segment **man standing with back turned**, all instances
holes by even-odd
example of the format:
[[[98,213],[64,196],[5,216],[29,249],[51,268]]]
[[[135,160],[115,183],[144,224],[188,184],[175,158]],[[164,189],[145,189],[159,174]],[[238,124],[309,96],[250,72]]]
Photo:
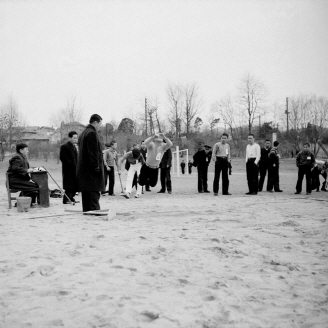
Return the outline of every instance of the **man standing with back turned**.
[[[246,169],[249,192],[245,194],[248,195],[257,195],[258,189],[258,165],[260,158],[261,154],[261,150],[259,144],[255,143],[254,136],[253,134],[249,134],[248,139],[248,144],[246,148]]]
[[[268,157],[271,150],[271,143],[269,139],[265,140],[265,145],[262,149],[261,147],[261,156],[259,164],[260,175],[259,186],[258,190],[260,193],[263,189],[264,182],[267,172],[269,168],[269,157]],[[267,183],[267,187],[266,189],[268,192],[269,188],[268,189],[269,182],[269,178],[268,176]]]
[[[77,172],[78,184],[79,190],[82,194],[82,204],[83,212],[95,210],[99,210],[100,208],[99,202],[100,192],[105,190],[104,175],[104,169],[102,149],[102,141],[98,131],[101,129],[102,119],[98,114],[93,114],[90,119],[89,124],[80,136],[78,143],[79,149]]]
[[[67,143],[63,144],[60,149],[60,159],[62,163],[62,170],[63,188],[67,197],[64,194],[63,199],[63,204],[68,204],[71,202],[79,203],[75,201],[74,197],[77,191],[77,179],[76,174],[78,153],[75,145],[76,145],[78,141],[78,137],[76,131],[70,131],[68,134],[69,139]]]

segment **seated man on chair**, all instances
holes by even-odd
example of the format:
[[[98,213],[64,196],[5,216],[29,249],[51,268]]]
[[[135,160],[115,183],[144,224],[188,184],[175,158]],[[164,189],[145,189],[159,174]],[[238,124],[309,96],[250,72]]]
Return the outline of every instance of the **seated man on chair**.
[[[26,196],[32,198],[31,205],[36,203],[36,199],[38,198],[38,186],[35,182],[31,180],[30,174],[33,170],[29,165],[27,158],[28,152],[28,148],[27,144],[21,143],[16,144],[16,153],[9,161],[9,167],[7,171],[8,175],[10,189],[14,190],[21,191],[20,196]],[[39,198],[38,201],[39,204]]]

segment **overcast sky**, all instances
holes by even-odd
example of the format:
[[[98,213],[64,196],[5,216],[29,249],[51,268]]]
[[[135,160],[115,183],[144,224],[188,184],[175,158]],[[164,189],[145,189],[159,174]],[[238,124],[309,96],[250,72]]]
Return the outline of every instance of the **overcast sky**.
[[[9,95],[13,96],[29,125],[51,125],[50,114],[65,107],[68,98],[76,96],[84,112],[84,124],[92,113],[99,113],[106,123],[113,119],[119,120],[133,111],[141,111],[144,97],[153,98],[158,97],[163,116],[168,106],[165,91],[168,82],[179,83],[196,82],[199,86],[199,92],[204,101],[202,116],[206,116],[212,104],[229,92],[233,93],[243,75],[249,72],[265,82],[270,92],[269,101],[284,104],[287,96],[315,93],[319,96],[328,96],[328,1],[319,0],[297,1],[261,1],[253,0],[233,1],[178,1],[124,1],[78,0],[30,1],[0,0],[0,105],[6,102]]]

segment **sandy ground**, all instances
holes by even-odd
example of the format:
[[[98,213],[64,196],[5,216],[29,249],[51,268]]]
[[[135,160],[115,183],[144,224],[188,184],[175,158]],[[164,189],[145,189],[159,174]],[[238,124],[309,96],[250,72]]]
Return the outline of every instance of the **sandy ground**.
[[[85,216],[78,214],[65,214],[64,209],[81,209],[81,203],[74,206],[61,204],[61,199],[51,199],[51,208],[31,209],[29,213],[18,213],[16,208],[8,210],[5,189],[1,188],[0,255],[0,327],[82,327],[109,327],[113,328],[154,327],[218,328],[223,327],[284,327],[289,328],[328,327],[328,231],[327,227],[328,193],[315,192],[310,196],[294,195],[296,172],[293,160],[285,160],[281,167],[281,186],[283,193],[261,193],[257,196],[246,196],[247,187],[243,160],[234,160],[233,174],[230,178],[230,196],[197,193],[195,170],[191,176],[173,177],[173,194],[157,194],[159,185],[139,199],[127,200],[120,196],[120,187],[118,179],[115,188],[117,197],[101,197],[101,208],[113,210],[117,215],[106,222],[105,217]],[[57,181],[61,184],[61,166],[54,163],[44,163]],[[7,164],[2,164],[0,184],[4,187],[4,174]],[[213,173],[209,173],[209,184],[212,185]],[[45,218],[34,218],[52,214],[57,216]],[[55,189],[55,184],[49,179],[50,188]]]

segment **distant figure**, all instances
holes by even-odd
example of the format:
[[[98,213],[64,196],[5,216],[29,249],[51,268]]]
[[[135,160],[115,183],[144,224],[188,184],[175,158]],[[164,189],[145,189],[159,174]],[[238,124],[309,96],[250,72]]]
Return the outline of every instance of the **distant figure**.
[[[294,158],[294,152],[295,151],[291,150],[291,158]]]
[[[246,169],[247,177],[249,192],[246,193],[246,195],[257,195],[258,191],[258,165],[261,155],[261,150],[260,146],[256,143],[255,144],[255,139],[253,134],[249,134],[248,139],[248,144],[246,148]]]
[[[218,196],[219,186],[220,174],[222,171],[222,195],[231,195],[229,192],[229,179],[228,177],[229,165],[231,161],[231,157],[230,146],[227,142],[228,138],[228,133],[223,133],[221,137],[221,142],[216,143],[213,147],[212,161],[216,162],[215,163],[215,174],[213,184],[213,188],[214,196]]]
[[[193,163],[192,164],[191,160],[189,160],[188,165],[188,173],[191,174],[192,173],[192,169]]]
[[[264,181],[268,170],[269,164],[269,159],[268,157],[271,150],[271,141],[267,139],[266,141],[265,139],[265,145],[262,149],[261,147],[261,157],[259,163],[260,178],[259,183],[258,191],[261,192],[263,189]],[[267,185],[266,189],[268,192],[268,185],[269,179],[267,179]]]
[[[279,177],[279,167],[280,157],[278,153],[279,143],[278,141],[274,141],[273,145],[268,156],[268,178],[267,191],[269,192],[273,192],[273,188],[275,192],[283,192],[280,188]]]
[[[170,195],[172,192],[172,187],[171,174],[170,172],[172,164],[172,152],[170,148],[165,151],[165,152],[160,163],[160,170],[161,190],[157,193],[165,193],[166,189]]]
[[[210,151],[211,147],[207,145],[201,144],[198,151],[194,154],[193,159],[193,166],[197,167],[198,179],[198,185],[197,185],[199,194],[200,193],[209,193],[207,179],[208,181],[208,167],[210,163],[212,155],[212,152]]]
[[[311,184],[311,170],[314,168],[315,164],[315,159],[314,155],[310,150],[310,144],[307,142],[303,144],[303,150],[298,153],[296,157],[296,164],[298,168],[298,177],[295,194],[300,194],[302,190],[302,184],[304,176],[305,174],[306,178],[306,193],[307,195],[311,194],[312,189]]]
[[[27,158],[28,154],[28,145],[23,143],[18,143],[16,146],[16,153],[9,161],[9,167],[7,171],[8,173],[9,185],[11,189],[17,190],[21,191],[20,196],[31,197],[31,205],[36,204],[36,199],[39,204],[39,194],[37,190],[38,186],[32,179],[31,181],[30,173],[34,171],[29,165]]]
[[[103,155],[102,151],[103,145],[101,137],[98,131],[100,130],[102,123],[102,119],[98,114],[94,114],[90,117],[89,124],[81,134],[78,141],[79,150],[78,157],[77,173],[78,185],[78,191],[81,191],[82,197],[82,204],[83,212],[95,210],[99,210],[100,208],[99,200],[100,196],[100,192],[105,190],[104,173]]]
[[[185,167],[186,165],[183,159],[180,165],[181,167],[182,174],[185,174]]]
[[[109,181],[108,194],[110,196],[115,196],[114,190],[115,180],[115,166],[117,166],[118,155],[116,150],[117,148],[117,142],[113,139],[110,143],[105,145],[107,149],[103,152],[104,167],[105,185],[105,190],[106,190],[107,184],[107,180]],[[106,191],[101,193],[103,194],[107,193],[106,192]]]
[[[74,131],[70,131],[68,134],[69,140],[64,144],[60,148],[60,152],[59,156],[62,163],[62,170],[63,188],[67,197],[64,194],[63,199],[63,204],[70,204],[71,202],[78,203],[74,198],[78,188],[77,183],[77,178],[76,174],[78,154],[77,149],[75,146],[78,141],[78,134]]]

